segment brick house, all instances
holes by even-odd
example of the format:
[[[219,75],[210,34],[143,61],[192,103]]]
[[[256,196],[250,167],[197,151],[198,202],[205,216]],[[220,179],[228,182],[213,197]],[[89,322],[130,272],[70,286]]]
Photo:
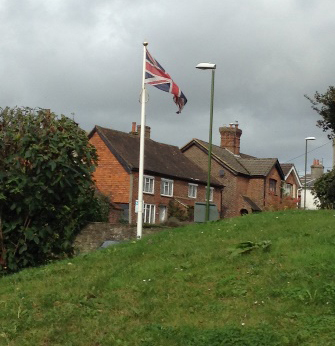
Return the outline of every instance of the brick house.
[[[178,147],[157,142],[150,139],[150,127],[146,126],[145,131],[145,148],[143,197],[144,201],[144,223],[160,223],[166,221],[169,210],[169,202],[173,201],[181,208],[191,210],[197,202],[205,202],[207,181],[207,173],[183,154]],[[132,131],[128,133],[101,127],[96,125],[89,135],[89,141],[96,147],[99,159],[94,176],[98,190],[109,197],[112,203],[112,211],[110,217],[111,222],[116,223],[122,220],[131,223],[136,223],[135,203],[138,197],[138,177],[139,165],[140,127],[133,123]],[[211,181],[211,203],[215,203],[219,209],[221,205],[223,185],[214,177]]]
[[[281,167],[285,176],[283,188],[283,195],[287,197],[289,197],[294,200],[297,200],[299,197],[299,193],[302,187],[302,185],[299,176],[295,167],[293,163],[280,163]]]
[[[222,183],[225,187],[222,202],[222,207],[225,217],[231,217],[245,214],[265,210],[281,203],[282,191],[282,182],[285,178],[282,168],[276,158],[257,158],[240,152],[240,140],[242,133],[237,124],[230,124],[230,127],[220,127],[221,142],[220,146],[212,145],[212,175]],[[208,150],[208,143],[198,139],[193,139],[180,149],[190,159],[203,169],[207,166]]]

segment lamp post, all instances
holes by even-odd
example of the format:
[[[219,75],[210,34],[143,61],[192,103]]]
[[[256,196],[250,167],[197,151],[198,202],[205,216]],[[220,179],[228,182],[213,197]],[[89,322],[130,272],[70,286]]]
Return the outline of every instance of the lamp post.
[[[307,142],[310,140],[314,140],[317,138],[313,137],[306,137],[305,140],[306,144],[305,145],[305,169],[304,186],[304,211],[306,208],[306,192],[307,186],[306,182],[307,168]]]
[[[215,74],[216,64],[210,63],[199,63],[196,67],[197,69],[206,70],[212,70],[211,89],[210,113],[209,139],[208,161],[208,177],[207,181],[206,202],[206,206],[205,221],[209,221],[210,191],[211,169],[212,144],[212,136],[213,118],[213,114],[214,92],[214,84]]]

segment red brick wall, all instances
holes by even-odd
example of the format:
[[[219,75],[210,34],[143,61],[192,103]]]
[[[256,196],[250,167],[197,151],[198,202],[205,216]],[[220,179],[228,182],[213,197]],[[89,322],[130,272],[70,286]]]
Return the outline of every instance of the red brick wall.
[[[180,180],[174,179],[169,179],[173,181],[173,196],[171,197],[161,196],[160,191],[161,181],[162,177],[154,176],[154,194],[143,193],[143,197],[144,203],[150,204],[154,204],[156,207],[156,223],[159,223],[159,205],[163,205],[167,206],[171,200],[177,200],[184,204],[188,206],[194,206],[196,202],[205,202],[206,198],[206,185],[198,184],[197,191],[197,198],[188,198],[188,182]],[[135,223],[137,219],[137,214],[135,214],[135,202],[138,198],[138,173],[133,173],[133,197],[131,215],[131,222]],[[213,201],[217,206],[220,214],[221,192],[219,188],[214,188]]]
[[[223,217],[230,217],[240,215],[240,207],[242,203],[241,194],[245,194],[246,187],[247,183],[247,179],[239,178],[227,169],[224,169],[224,176],[222,177],[219,172],[223,170],[223,166],[213,159],[212,158],[211,168],[211,172],[212,176],[219,180],[225,187],[224,188],[222,196]],[[208,154],[204,152],[194,145],[193,145],[184,152],[184,154],[204,170],[207,171],[208,167]]]
[[[240,138],[242,134],[242,130],[238,128],[238,124],[233,124],[235,125],[230,125],[230,127],[220,127],[219,129],[221,137],[221,142],[220,146],[227,149],[233,153],[239,155],[240,153]]]
[[[249,197],[256,203],[259,208],[263,209],[265,205],[264,198],[264,190],[265,178],[261,177],[256,177],[258,178],[250,178],[249,183],[247,195]]]
[[[281,201],[281,178],[275,166],[274,166],[270,172],[270,174],[266,177],[265,198],[265,207],[268,208],[274,205],[279,205]],[[269,190],[270,180],[271,179],[277,180],[276,181],[276,189],[275,193],[273,193]]]
[[[129,204],[129,219],[130,223],[136,223],[137,219],[137,215],[135,212],[135,202],[138,198],[138,173],[128,173],[110,151],[96,132],[89,141],[96,147],[99,158],[98,165],[94,173],[94,177],[97,187],[101,192],[110,197],[114,203],[122,203]],[[156,224],[159,220],[159,205],[168,205],[171,200],[175,198],[184,204],[190,206],[194,206],[195,202],[205,202],[206,192],[206,185],[198,184],[197,193],[197,199],[188,198],[188,182],[178,180],[174,180],[173,197],[160,196],[160,191],[161,177],[155,177],[155,191],[154,195],[144,193],[144,202],[150,204],[156,204]],[[218,207],[220,213],[221,196],[221,192],[219,188],[214,189],[213,201]],[[110,217],[110,221],[114,223],[120,219],[121,211],[112,210]]]
[[[281,178],[275,166],[266,178],[261,177],[253,178],[236,175],[224,168],[213,159],[212,162],[212,175],[222,182],[225,187],[223,193],[223,201],[224,217],[231,217],[240,215],[242,209],[246,209],[250,214],[252,211],[250,205],[244,201],[243,196],[246,196],[252,199],[261,210],[268,208],[274,204],[280,204],[281,200]],[[183,153],[206,171],[207,169],[208,161],[208,155],[197,147],[194,144]],[[273,179],[277,181],[275,194],[270,193],[269,188],[269,179]],[[219,171],[224,169],[224,176],[220,178]]]
[[[225,175],[221,180],[225,186],[223,194],[223,204],[225,211],[225,217],[231,217],[240,215],[241,209],[246,209],[250,212],[245,204],[242,196],[247,195],[248,179],[243,177],[234,175],[234,174],[227,170],[225,170]]]
[[[97,133],[95,133],[90,140],[90,143],[96,147],[98,155],[98,165],[93,175],[96,183],[97,188],[105,195],[110,196],[111,200],[115,203],[129,203],[129,192],[130,176],[119,162],[107,147],[103,141]]]
[[[298,197],[297,194],[298,187],[297,183],[296,178],[293,172],[291,172],[289,176],[287,178],[285,182],[292,185],[293,187],[293,196],[291,197],[296,198]]]

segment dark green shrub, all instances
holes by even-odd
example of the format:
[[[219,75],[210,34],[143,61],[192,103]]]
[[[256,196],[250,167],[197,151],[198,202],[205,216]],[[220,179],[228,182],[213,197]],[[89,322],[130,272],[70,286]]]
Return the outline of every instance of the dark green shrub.
[[[94,199],[94,186],[92,175],[97,159],[95,148],[89,144],[86,133],[72,120],[63,115],[59,118],[49,111],[40,109],[36,111],[29,108],[0,109],[0,271],[12,272],[24,267],[40,265],[51,259],[73,254],[72,242],[76,234],[87,220],[87,209]]]
[[[87,221],[90,222],[108,222],[109,220],[110,205],[110,201],[109,197],[101,193],[100,191],[96,190],[90,206],[87,207],[88,211],[86,217]]]
[[[168,209],[168,216],[169,218],[173,217],[179,220],[180,221],[186,221],[188,218],[187,210],[180,207],[180,205],[176,202],[172,200],[169,202]]]

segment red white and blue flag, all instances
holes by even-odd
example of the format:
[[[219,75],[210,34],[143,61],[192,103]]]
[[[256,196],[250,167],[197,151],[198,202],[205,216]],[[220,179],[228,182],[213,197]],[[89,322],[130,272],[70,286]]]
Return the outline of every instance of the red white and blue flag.
[[[178,86],[174,82],[168,73],[166,73],[164,69],[150,54],[146,48],[146,62],[145,79],[145,83],[152,85],[159,89],[173,94],[173,99],[177,106],[180,110],[176,113],[179,114],[187,102],[187,100],[185,96]]]

